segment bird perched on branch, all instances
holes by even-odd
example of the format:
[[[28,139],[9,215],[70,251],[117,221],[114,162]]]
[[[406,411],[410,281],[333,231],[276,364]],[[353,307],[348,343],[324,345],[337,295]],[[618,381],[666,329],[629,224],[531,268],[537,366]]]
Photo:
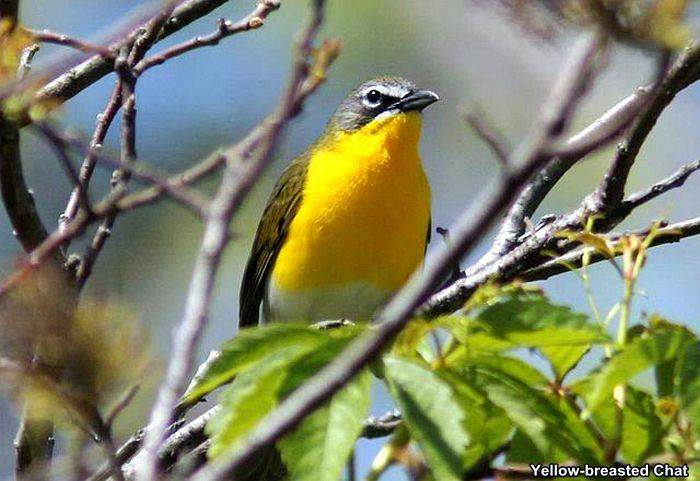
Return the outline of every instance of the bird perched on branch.
[[[261,302],[264,322],[290,321],[307,323],[335,319],[366,320],[402,286],[422,262],[430,233],[430,190],[418,151],[421,128],[421,111],[439,99],[435,93],[417,88],[412,82],[397,77],[382,77],[362,84],[350,93],[331,118],[323,134],[307,151],[291,162],[276,184],[260,221],[241,287],[239,327],[258,325]]]

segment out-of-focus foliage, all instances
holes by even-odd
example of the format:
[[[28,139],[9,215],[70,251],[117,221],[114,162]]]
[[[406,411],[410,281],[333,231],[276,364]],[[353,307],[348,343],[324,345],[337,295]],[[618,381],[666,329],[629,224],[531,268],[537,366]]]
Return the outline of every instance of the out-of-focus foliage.
[[[0,351],[5,369],[0,370],[12,392],[18,398],[31,400],[31,405],[45,416],[71,421],[96,432],[104,428],[103,421],[112,406],[126,390],[137,384],[146,367],[152,368],[147,342],[148,336],[130,312],[118,303],[86,299],[76,305],[76,297],[63,273],[48,267],[28,272],[17,287],[8,292],[0,301]]]
[[[683,47],[691,37],[691,30],[683,20],[691,0],[500,0],[516,21],[520,22],[527,30],[545,38],[552,38],[564,23],[586,28],[595,27],[602,28],[617,39],[644,48],[664,48],[677,49]]]

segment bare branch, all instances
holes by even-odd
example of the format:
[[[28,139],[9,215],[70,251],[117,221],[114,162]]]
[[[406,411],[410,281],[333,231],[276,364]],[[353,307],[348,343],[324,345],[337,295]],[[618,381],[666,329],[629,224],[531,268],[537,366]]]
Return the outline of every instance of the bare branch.
[[[57,156],[61,162],[63,168],[77,193],[82,208],[91,211],[91,202],[87,191],[83,188],[77,171],[73,166],[68,152],[70,148],[65,140],[52,128],[46,122],[40,122],[35,124],[36,127],[50,143]]]
[[[36,97],[38,101],[51,100],[63,103],[114,70],[113,62],[107,60],[101,55],[96,55],[69,69],[39,90]],[[176,7],[163,26],[156,40],[158,41],[171,35],[224,4],[228,0],[187,0],[180,5]],[[120,31],[110,34],[109,37],[125,38],[130,39],[138,35],[153,18],[162,12],[162,7],[157,7],[154,12],[146,12],[145,17],[149,19],[145,21],[138,19],[127,24],[127,32]],[[68,58],[48,67],[41,72],[37,72],[36,78],[54,78],[57,73],[67,65],[73,65],[76,61],[72,58]],[[23,87],[15,85],[0,92],[1,97]],[[124,40],[120,40],[109,47],[117,52],[123,44]]]
[[[542,280],[563,273],[570,272],[572,267],[577,268],[581,266],[584,256],[588,255],[587,262],[590,264],[608,260],[610,259],[592,247],[582,247],[543,263],[538,266],[528,270],[517,277],[529,281]],[[690,219],[668,225],[654,230],[655,237],[650,246],[658,246],[678,242],[683,239],[700,234],[700,217]],[[606,236],[614,247],[621,237],[632,235],[643,237],[649,235],[650,229],[638,231],[633,231],[625,234],[613,233]]]
[[[474,108],[465,114],[465,119],[479,137],[491,150],[502,165],[504,165],[508,163],[509,149],[508,144],[503,135],[490,125],[486,121],[480,111]]]
[[[98,115],[95,128],[92,136],[89,149],[85,156],[83,163],[80,170],[80,176],[81,186],[86,189],[93,174],[97,155],[101,149],[108,130],[118,111],[122,102],[122,92],[121,81],[118,80],[102,113]],[[63,228],[66,224],[74,219],[78,209],[79,201],[79,189],[75,188],[72,192],[65,210],[59,219],[59,227]]]
[[[659,181],[647,189],[632,194],[621,202],[619,209],[623,212],[630,212],[641,205],[646,203],[665,193],[670,190],[683,186],[686,180],[695,172],[700,169],[700,159],[685,165],[668,177]]]
[[[185,186],[174,186],[169,180],[164,173],[160,172],[144,163],[134,162],[127,163],[123,160],[100,154],[90,147],[86,147],[81,141],[66,134],[61,134],[52,127],[46,124],[42,124],[42,129],[46,130],[56,141],[64,145],[66,149],[71,148],[87,156],[92,156],[93,161],[104,166],[109,166],[126,173],[134,179],[155,187],[200,217],[205,217],[208,203],[207,199],[198,192],[190,189]]]
[[[617,207],[624,197],[624,191],[629,173],[645,140],[655,125],[657,120],[666,107],[671,103],[677,93],[687,85],[686,80],[693,75],[700,61],[700,47],[696,44],[691,44],[677,61],[655,91],[650,101],[640,116],[635,122],[625,140],[619,147],[616,155],[604,178],[603,182],[590,201],[600,204],[602,211],[611,210]]]
[[[60,33],[51,31],[47,29],[40,30],[26,29],[37,42],[48,43],[66,46],[76,49],[84,53],[92,54],[96,54],[102,57],[106,60],[114,60],[116,56],[114,51],[107,47],[95,44]]]
[[[280,4],[279,0],[260,0],[254,10],[240,21],[234,23],[227,20],[221,19],[216,31],[206,36],[199,36],[179,44],[173,46],[159,53],[140,61],[134,68],[135,75],[139,75],[145,71],[155,66],[160,65],[168,60],[193,50],[207,46],[212,46],[216,45],[225,38],[241,32],[259,28],[263,25],[265,20],[269,14],[279,8]]]

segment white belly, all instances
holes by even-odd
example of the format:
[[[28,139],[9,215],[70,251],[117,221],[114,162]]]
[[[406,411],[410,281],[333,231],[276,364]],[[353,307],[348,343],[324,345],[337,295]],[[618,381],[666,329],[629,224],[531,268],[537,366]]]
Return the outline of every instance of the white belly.
[[[356,283],[339,286],[317,288],[301,291],[287,291],[277,288],[271,280],[267,287],[263,305],[263,322],[306,322],[311,323],[320,321],[344,319],[356,321],[369,320],[376,310],[391,297],[392,293],[388,292],[366,283]]]

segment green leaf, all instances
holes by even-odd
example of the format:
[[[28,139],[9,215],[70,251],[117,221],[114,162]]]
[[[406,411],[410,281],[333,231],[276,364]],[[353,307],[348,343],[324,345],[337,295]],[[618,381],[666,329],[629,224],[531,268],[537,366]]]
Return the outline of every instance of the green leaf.
[[[595,438],[583,422],[564,400],[549,398],[544,392],[509,374],[496,368],[475,365],[474,370],[477,385],[485,391],[490,401],[500,408],[531,441],[545,460],[561,460],[561,451],[578,461],[592,463],[599,462],[602,457],[602,451]]]
[[[688,417],[696,432],[700,432],[700,340],[687,343],[680,358],[678,373],[678,384],[677,391],[681,404],[682,408]]]
[[[308,417],[300,426],[278,443],[283,459],[289,471],[288,481],[336,481],[340,479],[344,467],[353,449],[356,439],[360,434],[369,408],[370,390],[372,377],[368,371],[363,371],[360,375],[332,398],[329,404]]]
[[[578,346],[607,340],[607,336],[599,325],[589,322],[586,315],[574,312],[569,307],[553,304],[543,296],[531,294],[525,295],[521,294],[490,306],[483,310],[479,315],[479,319],[487,328],[490,334],[519,346],[530,347],[561,346],[574,345]]]
[[[605,400],[611,397],[615,386],[628,383],[640,373],[658,364],[670,361],[677,356],[688,339],[687,333],[680,330],[655,330],[644,336],[634,339],[608,361],[598,373],[585,380],[589,387],[583,395],[587,402],[587,412],[594,412]]]
[[[441,369],[435,372],[449,384],[455,395],[455,399],[460,405],[464,418],[462,424],[470,439],[465,460],[465,468],[469,469],[503,446],[507,441],[513,429],[512,423],[500,408],[489,402],[484,393],[476,389],[472,385],[465,383],[460,375],[445,369]]]
[[[203,373],[199,374],[184,396],[186,403],[194,403],[215,389],[231,381],[235,376],[270,357],[283,351],[288,353],[289,359],[302,356],[324,344],[329,337],[336,336],[351,336],[357,333],[357,329],[343,328],[331,331],[323,331],[311,328],[306,325],[285,324],[277,323],[249,329],[242,330],[232,339],[223,344],[220,356],[209,365]]]
[[[507,297],[499,297],[480,310],[475,317],[461,319],[461,328],[455,320],[451,319],[452,331],[456,338],[469,349],[487,351],[501,351],[517,347],[531,347],[546,348],[568,346],[586,347],[591,344],[607,341],[608,337],[601,327],[588,321],[585,315],[573,312],[567,307],[554,304],[540,294],[518,292]]]
[[[206,430],[211,440],[211,446],[208,451],[209,457],[214,458],[231,449],[262,419],[279,404],[281,387],[285,379],[285,370],[288,369],[289,359],[285,356],[275,356],[258,369],[241,373],[223,393],[220,400],[220,411],[207,423]]]
[[[625,406],[623,412],[623,429],[621,451],[622,455],[627,462],[636,465],[641,464],[651,456],[661,453],[663,449],[661,442],[665,432],[661,419],[657,415],[654,400],[648,393],[629,387],[627,387],[625,397]]]
[[[575,368],[581,360],[590,350],[590,345],[585,345],[581,346],[554,346],[539,348],[548,361],[557,380],[560,384],[571,370]]]
[[[223,392],[220,402],[221,410],[207,425],[207,432],[210,436],[212,443],[208,454],[213,458],[236,448],[253,427],[264,418],[288,395],[340,353],[350,343],[351,338],[325,336],[325,341],[313,351],[301,357],[291,350],[281,350],[271,356],[265,358],[265,362],[256,364],[254,369],[247,370],[237,376],[228,388]]]
[[[385,360],[385,370],[391,390],[412,436],[419,444],[436,479],[447,481],[458,481],[463,473],[466,449],[469,439],[463,427],[463,414],[449,385],[437,375],[423,366],[410,361],[390,357]]]
[[[627,385],[625,392],[625,404],[623,412],[621,444],[620,451],[624,460],[628,463],[635,465],[641,464],[650,457],[661,452],[663,448],[661,442],[665,433],[662,421],[657,415],[654,400],[650,394]],[[592,415],[592,419],[607,439],[614,438],[618,425],[618,411],[616,402],[613,398],[608,398]]]

